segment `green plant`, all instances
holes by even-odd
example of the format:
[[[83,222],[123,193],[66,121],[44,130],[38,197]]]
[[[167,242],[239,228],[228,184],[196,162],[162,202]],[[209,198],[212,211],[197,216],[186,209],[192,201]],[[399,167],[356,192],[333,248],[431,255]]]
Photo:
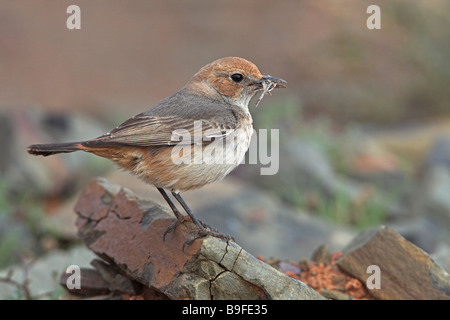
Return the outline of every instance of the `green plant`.
[[[350,196],[348,192],[340,191],[327,200],[323,197],[317,196],[313,204],[309,204],[317,214],[319,216],[333,223],[347,225],[360,229],[364,229],[371,226],[382,224],[386,216],[386,210],[393,201],[393,197],[386,195],[372,187],[368,187],[363,189],[358,196]]]

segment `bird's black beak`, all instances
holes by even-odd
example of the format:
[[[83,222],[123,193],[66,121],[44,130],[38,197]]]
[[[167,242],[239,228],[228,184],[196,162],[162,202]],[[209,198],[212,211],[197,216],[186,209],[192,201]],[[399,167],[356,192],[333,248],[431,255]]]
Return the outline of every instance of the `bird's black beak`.
[[[259,82],[267,82],[275,84],[277,88],[285,88],[287,87],[287,83],[285,80],[273,77],[269,75],[263,75]]]
[[[266,94],[271,94],[271,91],[276,88],[286,88],[288,83],[284,80],[277,78],[272,77],[268,75],[263,75],[260,79],[255,82],[256,88],[257,91],[261,90],[262,92],[255,105],[257,107],[260,102]]]

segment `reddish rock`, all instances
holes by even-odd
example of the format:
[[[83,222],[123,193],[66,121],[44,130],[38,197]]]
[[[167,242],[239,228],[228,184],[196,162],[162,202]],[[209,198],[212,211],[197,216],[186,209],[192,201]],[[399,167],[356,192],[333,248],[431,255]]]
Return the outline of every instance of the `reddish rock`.
[[[179,226],[163,240],[163,234],[175,218],[171,211],[151,201],[141,199],[128,190],[120,188],[104,179],[96,179],[91,182],[82,193],[76,206],[78,234],[82,241],[100,257],[109,263],[92,263],[108,283],[110,291],[120,293],[122,299],[263,299],[324,299],[320,295],[302,283],[287,276],[249,254],[235,243],[209,236],[197,239],[183,249],[183,245],[198,234],[194,223],[186,222]]]

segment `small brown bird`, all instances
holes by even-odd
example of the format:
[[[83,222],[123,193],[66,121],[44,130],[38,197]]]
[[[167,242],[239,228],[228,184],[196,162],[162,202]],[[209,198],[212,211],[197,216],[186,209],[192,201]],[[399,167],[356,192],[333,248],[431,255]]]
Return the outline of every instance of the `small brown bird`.
[[[270,93],[275,87],[286,87],[286,81],[262,74],[254,64],[242,58],[236,57],[226,57],[212,62],[201,68],[187,83],[184,87],[172,95],[164,99],[143,113],[137,114],[109,132],[95,139],[79,142],[30,145],[27,151],[33,155],[47,156],[60,153],[68,153],[81,150],[112,160],[121,168],[134,174],[144,181],[155,186],[160,192],[178,218],[167,230],[164,235],[186,219],[171,200],[165,190],[169,190],[181,205],[194,223],[200,228],[199,234],[221,235],[197,219],[180,195],[180,192],[202,187],[207,184],[220,180],[241,163],[249,146],[253,131],[252,120],[248,107],[250,100],[256,93],[261,92],[258,103],[266,93]]]

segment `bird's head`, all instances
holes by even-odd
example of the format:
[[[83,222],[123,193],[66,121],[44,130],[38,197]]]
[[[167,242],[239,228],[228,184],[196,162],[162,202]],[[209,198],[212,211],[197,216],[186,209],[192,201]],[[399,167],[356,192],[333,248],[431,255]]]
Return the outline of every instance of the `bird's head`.
[[[245,59],[237,57],[226,57],[214,61],[203,67],[195,74],[187,84],[186,87],[200,92],[213,98],[220,96],[228,103],[246,107],[253,96],[258,92],[262,92],[261,100],[264,94],[268,93],[275,88],[282,88],[286,87],[286,81],[266,75],[262,75],[256,65]]]

